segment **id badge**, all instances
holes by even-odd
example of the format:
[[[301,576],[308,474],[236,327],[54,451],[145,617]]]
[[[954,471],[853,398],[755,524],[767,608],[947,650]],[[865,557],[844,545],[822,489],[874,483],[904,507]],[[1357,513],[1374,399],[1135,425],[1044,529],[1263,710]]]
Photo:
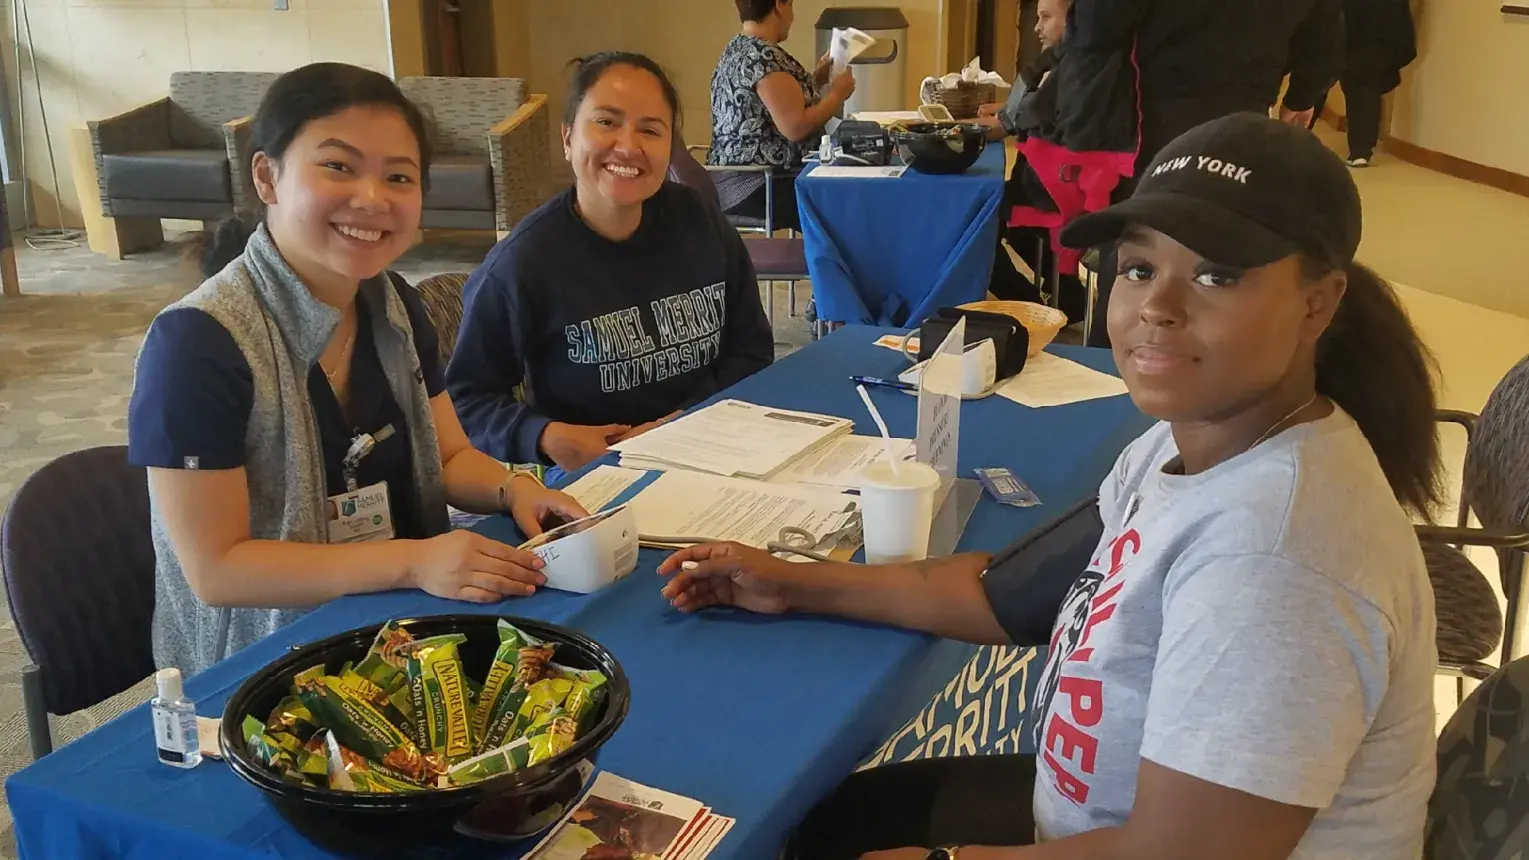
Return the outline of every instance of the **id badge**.
[[[327,502],[327,531],[329,543],[334,544],[393,539],[394,534],[389,501],[387,482],[379,482],[351,492],[330,496]]]

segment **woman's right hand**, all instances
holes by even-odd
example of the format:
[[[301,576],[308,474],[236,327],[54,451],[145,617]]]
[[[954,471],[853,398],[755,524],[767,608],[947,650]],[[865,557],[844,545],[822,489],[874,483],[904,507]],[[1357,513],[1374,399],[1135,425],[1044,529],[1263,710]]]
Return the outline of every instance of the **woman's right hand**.
[[[628,425],[614,424],[593,426],[551,422],[544,428],[540,442],[541,450],[560,467],[567,471],[573,471],[604,455],[611,444],[615,443],[632,428]]]
[[[979,106],[978,113],[978,118],[989,117],[995,117],[1003,105],[998,103],[986,103]]]
[[[415,543],[416,558],[409,566],[409,577],[414,586],[437,597],[483,603],[495,602],[507,597],[531,595],[546,579],[539,571],[544,563],[535,555],[466,530],[457,530]]]
[[[856,83],[851,69],[847,68],[833,79],[830,85],[830,95],[842,102],[847,101],[856,89]]]
[[[763,550],[729,542],[696,545],[676,552],[660,565],[658,573],[674,577],[661,591],[676,609],[689,613],[716,605],[733,606],[758,613],[779,614],[789,610],[803,569],[812,566],[784,561]]]

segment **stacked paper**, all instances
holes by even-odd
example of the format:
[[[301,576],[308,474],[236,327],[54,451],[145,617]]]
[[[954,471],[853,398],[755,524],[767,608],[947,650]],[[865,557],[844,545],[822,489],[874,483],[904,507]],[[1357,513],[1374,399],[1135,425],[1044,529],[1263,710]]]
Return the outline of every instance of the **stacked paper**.
[[[704,860],[731,828],[736,820],[717,815],[700,802],[633,782],[602,771],[589,791],[527,856],[527,860],[581,860],[586,857],[647,857],[662,860]]]
[[[795,460],[853,430],[851,419],[766,407],[735,400],[725,400],[612,446],[621,456],[621,466],[636,469],[686,469],[730,477],[768,479]]]

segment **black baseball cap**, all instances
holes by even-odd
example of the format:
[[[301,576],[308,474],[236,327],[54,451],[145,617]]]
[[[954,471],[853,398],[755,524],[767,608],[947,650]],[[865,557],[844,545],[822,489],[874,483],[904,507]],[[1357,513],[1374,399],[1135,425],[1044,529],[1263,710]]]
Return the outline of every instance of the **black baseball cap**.
[[[1344,162],[1308,130],[1253,113],[1239,113],[1213,120],[1191,129],[1167,145],[1144,171],[1133,197],[1100,211],[1080,216],[1065,227],[1060,238],[1065,245],[1081,248],[1103,245],[1118,239],[1129,224],[1139,224],[1161,232],[1212,262],[1246,269],[1266,265],[1297,252],[1338,269],[1353,261],[1361,236],[1362,211],[1358,191]]]

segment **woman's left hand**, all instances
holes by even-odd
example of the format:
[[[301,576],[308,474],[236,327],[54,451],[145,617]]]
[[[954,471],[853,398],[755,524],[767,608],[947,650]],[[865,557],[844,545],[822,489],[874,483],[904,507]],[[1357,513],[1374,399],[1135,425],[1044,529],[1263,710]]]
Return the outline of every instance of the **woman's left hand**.
[[[565,493],[547,488],[528,475],[512,476],[510,488],[509,512],[521,530],[528,538],[537,536],[544,531],[543,522],[554,516],[569,521],[581,519],[590,515],[577,500]]]
[[[828,81],[832,67],[832,61],[830,53],[826,53],[818,60],[813,73],[813,80],[820,87],[824,86]]]

